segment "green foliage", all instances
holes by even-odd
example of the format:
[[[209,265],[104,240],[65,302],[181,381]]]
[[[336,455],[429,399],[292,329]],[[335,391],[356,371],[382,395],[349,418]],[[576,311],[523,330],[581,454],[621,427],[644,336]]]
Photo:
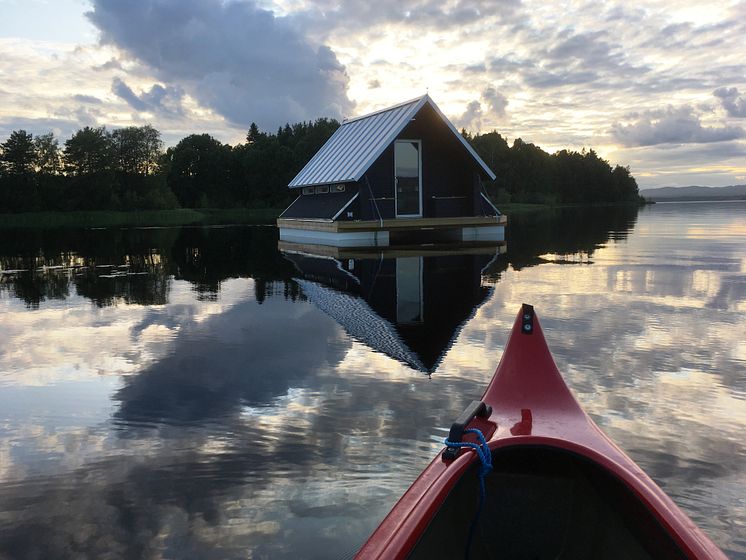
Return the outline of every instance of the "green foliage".
[[[111,135],[117,170],[130,174],[151,175],[157,171],[160,157],[162,153],[163,143],[160,137],[160,132],[150,125],[138,127],[133,126],[115,130]]]
[[[321,118],[313,122],[297,123],[293,125],[287,124],[279,128],[277,134],[261,133],[253,122],[247,135],[247,143],[234,148],[234,179],[236,180],[235,199],[240,205],[259,208],[286,206],[295,195],[288,190],[287,185],[336,130],[340,126],[337,120]]]
[[[36,172],[45,175],[54,175],[59,174],[62,170],[62,161],[58,141],[52,132],[51,132],[34,137],[35,163],[34,167]]]
[[[496,131],[485,134],[464,135],[480,156],[491,168],[498,177],[486,186],[495,201],[550,204],[563,203],[581,203],[586,204],[620,202],[639,202],[637,183],[628,168],[617,166],[613,168],[592,149],[579,152],[563,150],[551,155],[535,145],[517,138],[511,147]]]
[[[260,132],[256,123],[252,122],[247,133],[246,140],[248,144],[251,144],[258,141],[262,138],[267,136]]]
[[[223,144],[208,134],[195,134],[184,138],[174,147],[167,150],[163,163],[169,187],[183,206],[192,208],[213,206],[215,207],[232,206],[231,179],[231,146]]]
[[[67,174],[75,176],[98,174],[112,169],[115,155],[115,147],[111,134],[103,127],[97,128],[85,127],[74,134],[70,139],[65,142],[64,156],[65,170]]]
[[[18,175],[32,172],[33,170],[36,154],[32,135],[24,130],[12,131],[10,136],[0,147],[0,171],[4,175]]]

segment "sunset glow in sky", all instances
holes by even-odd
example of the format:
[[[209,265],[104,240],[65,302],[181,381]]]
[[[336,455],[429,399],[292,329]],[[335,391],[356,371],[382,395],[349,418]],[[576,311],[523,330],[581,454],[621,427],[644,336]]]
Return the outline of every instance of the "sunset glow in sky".
[[[207,132],[230,144],[242,141],[252,120],[271,132],[281,124],[322,117],[350,117],[429,93],[455,125],[475,132],[497,130],[511,142],[519,137],[547,150],[593,148],[614,164],[629,165],[641,187],[700,185],[719,186],[746,182],[746,2],[647,1],[576,2],[421,0],[338,1],[326,0],[139,0],[131,3],[112,0],[0,0],[0,141],[20,127],[36,134],[53,130],[62,141],[84,125],[115,127],[151,123],[171,145],[190,133]]]

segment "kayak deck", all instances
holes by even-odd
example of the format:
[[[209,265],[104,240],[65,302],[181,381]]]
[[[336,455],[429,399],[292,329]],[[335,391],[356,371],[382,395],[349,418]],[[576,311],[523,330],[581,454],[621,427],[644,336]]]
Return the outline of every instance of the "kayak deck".
[[[493,470],[486,478],[486,500],[478,520],[468,557],[542,560],[559,559],[594,560],[601,558],[624,560],[682,559],[687,558],[654,517],[628,489],[604,470],[581,456],[549,447],[517,446],[498,449],[493,452]],[[476,472],[474,466],[457,482],[408,557],[414,560],[440,558],[464,558],[476,497],[479,492]]]

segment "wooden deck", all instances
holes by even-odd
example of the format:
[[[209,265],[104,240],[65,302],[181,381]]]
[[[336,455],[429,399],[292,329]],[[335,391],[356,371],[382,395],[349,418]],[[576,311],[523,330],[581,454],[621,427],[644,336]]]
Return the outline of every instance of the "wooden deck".
[[[437,218],[403,218],[386,220],[348,221],[339,221],[312,219],[299,219],[277,218],[277,226],[283,228],[335,233],[366,231],[392,231],[449,229],[460,227],[486,227],[507,224],[507,216],[501,215],[496,217],[459,217]]]

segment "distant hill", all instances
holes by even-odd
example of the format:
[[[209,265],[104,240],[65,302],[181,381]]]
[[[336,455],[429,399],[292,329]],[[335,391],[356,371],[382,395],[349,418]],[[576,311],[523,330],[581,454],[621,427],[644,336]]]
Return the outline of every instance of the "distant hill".
[[[655,201],[676,201],[709,200],[746,199],[746,185],[731,185],[733,186],[719,187],[687,186],[688,187],[669,187],[646,189],[640,191],[640,195],[647,199]]]

